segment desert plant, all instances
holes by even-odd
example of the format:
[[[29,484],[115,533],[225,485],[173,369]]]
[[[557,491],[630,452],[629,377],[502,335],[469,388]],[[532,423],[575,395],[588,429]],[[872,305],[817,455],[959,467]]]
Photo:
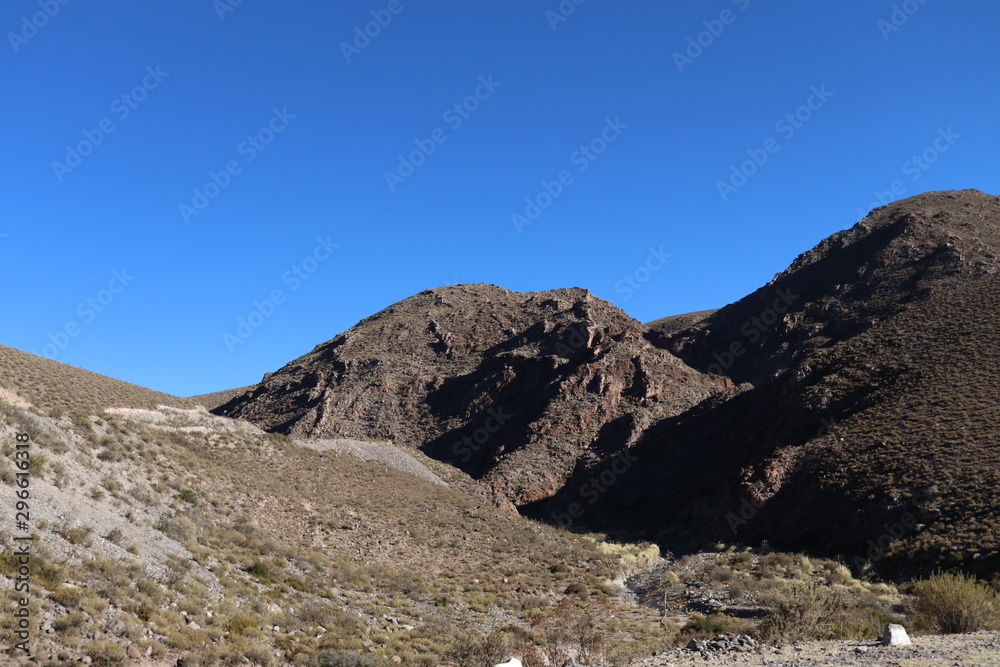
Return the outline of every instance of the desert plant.
[[[317,663],[319,667],[375,667],[379,664],[376,660],[368,656],[362,655],[354,651],[343,651],[325,650],[317,658]]]
[[[800,584],[796,583],[774,589],[763,596],[763,603],[771,609],[758,626],[756,633],[761,640],[772,643],[819,637],[829,616],[841,606],[832,590],[819,584]]]
[[[450,660],[456,663],[461,667],[479,667],[483,665],[496,664],[508,657],[511,645],[510,637],[501,632],[495,630],[478,636],[464,635],[449,653]],[[338,665],[335,667],[367,667],[362,665]]]
[[[127,664],[128,660],[127,653],[123,647],[115,643],[102,641],[94,641],[86,648],[85,652],[91,659],[91,664],[97,667],[110,667]]]
[[[723,613],[713,614],[707,616],[693,611],[689,620],[681,630],[680,639],[685,640],[692,638],[712,638],[718,635],[727,633],[742,634],[747,634],[753,629],[754,625],[750,620],[729,616]]]
[[[931,631],[949,634],[964,633],[996,628],[1000,619],[1000,596],[984,582],[966,574],[938,573],[925,580],[917,582],[913,588],[918,625]]]

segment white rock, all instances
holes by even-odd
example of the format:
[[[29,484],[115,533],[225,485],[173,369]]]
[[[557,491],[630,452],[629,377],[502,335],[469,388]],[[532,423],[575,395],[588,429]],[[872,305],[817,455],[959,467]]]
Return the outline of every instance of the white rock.
[[[511,658],[507,661],[494,666],[496,667],[523,667],[522,662],[517,658]]]
[[[881,643],[886,646],[904,646],[911,645],[911,642],[904,627],[898,624],[889,624],[884,632]]]

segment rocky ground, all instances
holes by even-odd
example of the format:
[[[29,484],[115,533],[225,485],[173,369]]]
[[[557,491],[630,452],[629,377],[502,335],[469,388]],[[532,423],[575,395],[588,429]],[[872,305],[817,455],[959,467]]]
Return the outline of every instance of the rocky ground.
[[[1000,633],[990,632],[964,635],[922,636],[912,637],[912,645],[903,647],[883,647],[878,642],[840,641],[804,642],[778,648],[764,647],[749,651],[701,652],[684,649],[665,651],[639,663],[645,667],[721,666],[739,665],[751,667],[767,665],[773,667],[877,666],[892,667],[997,667],[1000,663]]]

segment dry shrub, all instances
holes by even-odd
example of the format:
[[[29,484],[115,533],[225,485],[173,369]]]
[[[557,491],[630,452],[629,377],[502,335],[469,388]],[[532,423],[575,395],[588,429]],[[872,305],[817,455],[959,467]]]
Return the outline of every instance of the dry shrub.
[[[756,633],[761,640],[770,643],[786,642],[821,637],[827,620],[843,605],[834,591],[819,584],[800,584],[796,583],[771,590],[762,596],[762,602],[771,610],[758,626]]]
[[[967,633],[997,628],[1000,610],[1000,597],[990,586],[970,575],[962,574],[939,573],[915,584],[913,590],[918,623],[922,628],[935,632],[950,634]]]
[[[91,664],[95,667],[110,667],[124,665],[129,661],[126,651],[122,646],[111,642],[99,641],[94,641],[86,648],[85,653],[92,660]]]

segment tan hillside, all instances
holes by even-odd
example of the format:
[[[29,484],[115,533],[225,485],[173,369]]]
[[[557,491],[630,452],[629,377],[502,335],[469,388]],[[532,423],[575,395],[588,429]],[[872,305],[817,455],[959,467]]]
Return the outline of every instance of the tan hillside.
[[[195,407],[192,401],[132,384],[6,346],[0,344],[0,386],[17,394],[43,410],[70,413],[95,414],[109,407],[154,408],[159,405],[178,407]]]

